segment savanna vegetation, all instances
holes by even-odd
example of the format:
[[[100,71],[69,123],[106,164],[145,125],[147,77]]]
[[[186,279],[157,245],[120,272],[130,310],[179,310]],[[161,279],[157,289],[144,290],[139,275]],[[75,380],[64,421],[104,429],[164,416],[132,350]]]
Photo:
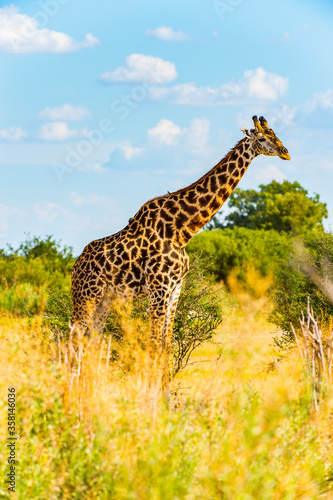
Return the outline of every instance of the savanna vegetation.
[[[147,305],[146,301],[133,303],[115,302],[103,338],[84,341],[80,360],[69,335],[68,322],[71,316],[70,271],[75,259],[71,248],[63,246],[52,237],[29,237],[16,249],[9,247],[0,251],[0,420],[0,498],[45,499],[259,499],[333,498],[333,401],[331,368],[333,301],[332,282],[333,235],[323,229],[322,221],[328,212],[318,195],[310,196],[298,183],[274,182],[255,191],[235,190],[230,205],[234,210],[224,217],[220,215],[188,245],[192,266],[182,293],[175,321],[170,393],[166,398],[148,384],[150,367],[146,349],[149,332]],[[16,431],[17,435],[16,494],[7,491],[7,392],[12,386],[16,391]],[[305,317],[302,325],[298,322],[303,310]]]

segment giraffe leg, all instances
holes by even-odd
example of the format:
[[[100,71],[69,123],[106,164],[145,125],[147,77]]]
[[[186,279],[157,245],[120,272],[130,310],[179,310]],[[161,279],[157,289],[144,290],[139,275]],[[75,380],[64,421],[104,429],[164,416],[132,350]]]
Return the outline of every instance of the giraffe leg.
[[[161,289],[150,295],[150,307],[151,327],[150,344],[149,349],[153,372],[155,377],[160,376],[163,391],[167,391],[169,379],[169,362],[171,350],[172,332],[174,318],[183,280],[180,280],[172,291],[165,292],[161,294]]]
[[[175,287],[172,291],[170,297],[163,327],[162,341],[163,359],[163,375],[162,386],[167,387],[170,377],[169,373],[170,367],[170,360],[172,340],[174,319],[181,291],[183,280],[183,278]]]
[[[81,340],[85,334],[89,336],[89,331],[92,321],[93,316],[96,308],[96,305],[94,301],[90,301],[80,305],[79,311],[73,306],[73,316],[71,326],[71,331],[72,335],[76,336]]]
[[[168,307],[168,301],[171,293],[167,293],[167,297],[159,290],[150,293],[149,296],[150,322],[150,335],[149,346],[150,368],[151,371],[150,376],[154,384],[159,383],[162,378],[161,368],[163,364],[162,360],[163,350],[163,330]]]
[[[72,286],[73,308],[72,324],[71,328],[72,334],[77,334],[79,338],[82,338],[84,334],[90,336],[94,320],[95,313],[105,293],[106,286],[101,287],[96,294],[87,297],[84,293],[84,289],[81,282],[78,287]]]
[[[93,333],[102,334],[105,326],[105,323],[110,311],[112,302],[114,298],[114,294],[110,291],[106,291],[96,309],[92,319],[91,330]]]

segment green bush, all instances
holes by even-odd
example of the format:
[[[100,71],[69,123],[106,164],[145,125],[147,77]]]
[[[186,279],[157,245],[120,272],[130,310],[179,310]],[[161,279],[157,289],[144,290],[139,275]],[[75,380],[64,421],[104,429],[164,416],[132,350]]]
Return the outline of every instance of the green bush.
[[[176,312],[173,330],[173,374],[175,374],[187,365],[190,357],[194,350],[205,342],[212,340],[212,338],[218,325],[222,322],[222,304],[224,292],[221,286],[213,284],[211,279],[207,279],[204,275],[213,263],[213,259],[202,261],[198,258],[192,258],[190,269],[185,279]]]
[[[44,311],[49,287],[68,295],[70,288],[70,273],[74,260],[71,248],[63,247],[50,236],[43,239],[36,237],[32,238],[28,237],[16,250],[9,246],[7,250],[0,250],[0,311],[7,312],[20,316],[40,314]]]
[[[275,306],[273,313],[271,315],[271,321],[273,322],[286,333],[286,337],[292,339],[291,322],[296,329],[299,324],[299,320],[302,310],[305,314],[308,298],[310,298],[311,304],[318,318],[323,325],[328,323],[333,314],[333,305],[323,291],[304,271],[304,256],[299,256],[294,252],[291,256],[288,265],[280,268],[277,273],[274,282],[271,293]],[[324,277],[333,283],[333,234],[323,232],[307,236],[303,242],[310,258],[312,268],[318,277]]]
[[[6,289],[0,287],[0,310],[5,311],[18,316],[32,316],[43,312],[47,298],[47,291],[45,286],[35,287],[28,283],[21,283]]]
[[[203,258],[213,257],[214,261],[208,271],[208,273],[214,275],[217,280],[226,280],[232,271],[236,271],[238,278],[245,280],[249,266],[253,267],[263,276],[273,273],[281,266],[284,266],[288,259],[291,249],[291,239],[284,233],[279,233],[273,230],[254,230],[240,227],[232,229],[221,229],[210,231],[205,231],[198,234],[191,240],[187,248],[190,255],[197,253],[202,255]]]
[[[72,249],[66,246],[62,248],[59,242],[56,242],[51,236],[47,236],[44,240],[37,237],[27,237],[26,241],[19,246],[16,250],[11,247],[6,251],[2,250],[0,253],[0,267],[1,285],[5,288],[9,288],[19,283],[29,283],[34,286],[39,287],[43,286],[50,287],[62,290],[69,290],[70,286],[70,273],[75,259],[72,254]]]

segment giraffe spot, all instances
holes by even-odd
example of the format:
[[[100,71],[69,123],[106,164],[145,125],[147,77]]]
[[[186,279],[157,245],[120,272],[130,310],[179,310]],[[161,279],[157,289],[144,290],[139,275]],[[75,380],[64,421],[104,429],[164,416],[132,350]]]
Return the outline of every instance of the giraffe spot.
[[[145,261],[147,258],[148,254],[147,249],[142,249],[141,251],[141,255],[142,261]]]
[[[191,190],[188,194],[186,198],[186,201],[191,204],[192,204],[196,203],[197,199],[197,195],[195,191]]]
[[[115,286],[118,286],[122,284],[122,282],[123,278],[121,273],[118,273],[115,277],[114,282]]]
[[[189,230],[193,232],[194,233],[196,233],[199,228],[200,228],[200,224],[198,222],[196,218],[195,219],[191,221],[188,225]]]
[[[199,199],[199,203],[200,207],[206,207],[210,201],[211,200],[211,196],[209,195],[205,195],[207,196],[204,196],[200,198]]]
[[[168,254],[170,252],[171,248],[170,244],[168,240],[166,240],[163,242],[163,246],[162,253],[164,254]]]
[[[132,271],[134,275],[134,277],[138,280],[142,279],[141,278],[141,271],[139,267],[135,266],[132,267]]]
[[[128,240],[126,244],[126,247],[128,250],[132,248],[135,244],[135,242],[131,240]]]
[[[217,189],[217,182],[216,177],[215,175],[211,177],[210,182],[210,188],[212,192],[215,192]]]
[[[175,204],[176,203],[172,200],[167,200],[164,204],[164,208],[169,210],[173,208],[174,208]]]
[[[167,212],[163,209],[162,209],[160,213],[160,217],[166,221],[169,222],[173,220],[173,217]]]
[[[202,182],[203,189],[204,188],[206,190],[208,189],[209,179],[210,181],[209,176],[205,176]]]
[[[116,266],[120,266],[122,263],[122,258],[119,256],[117,256],[114,262],[115,267]]]
[[[160,237],[164,238],[164,225],[163,221],[159,220],[157,223],[156,228],[156,230],[160,236]]]
[[[250,156],[248,152],[246,150],[243,154],[243,155],[248,161],[250,158]]]
[[[165,237],[171,239],[174,233],[173,227],[172,224],[166,224],[165,227]]]
[[[95,260],[94,262],[91,266],[91,268],[90,268],[92,272],[97,273],[101,271],[101,267]]]
[[[180,201],[180,206],[182,210],[183,210],[190,215],[193,215],[197,210],[197,208],[196,207],[192,205],[188,205],[185,201]]]
[[[124,250],[124,245],[122,243],[118,243],[116,246],[116,252],[118,255],[122,253]]]
[[[218,177],[219,183],[222,184],[226,184],[227,182],[228,176],[225,174],[220,174]]]
[[[185,229],[183,231],[183,236],[186,242],[190,240],[192,237],[191,233]]]
[[[196,191],[199,193],[203,193],[207,190],[200,184],[198,184],[196,188]]]
[[[184,213],[180,213],[177,217],[175,222],[176,226],[176,227],[179,231],[183,226],[185,222],[186,222],[188,218]]]
[[[236,163],[234,162],[230,162],[228,166],[228,172],[231,174],[235,171],[236,167]]]
[[[205,220],[208,216],[209,217],[210,214],[209,213],[207,210],[203,210],[201,213],[201,215]]]
[[[148,201],[147,208],[148,210],[149,208],[149,211],[153,210],[158,208],[158,204],[157,200],[153,200],[149,202]]]
[[[212,211],[215,211],[219,209],[220,208],[220,204],[216,198],[214,198],[211,202],[209,206]]]
[[[138,253],[138,249],[139,248],[136,247],[132,248],[131,252],[130,252],[132,260],[133,259],[135,259]]]
[[[173,206],[173,207],[169,209],[169,212],[173,215],[177,214],[178,211],[179,213],[179,208],[177,206]]]
[[[244,161],[242,157],[239,157],[238,161],[238,165],[240,168],[243,167],[244,163]]]
[[[121,267],[121,271],[122,273],[129,270],[130,268],[130,263],[127,259],[126,261],[123,261]]]
[[[160,264],[161,263],[157,262],[151,266],[151,269],[153,273],[157,273],[158,270],[159,272],[160,268]]]

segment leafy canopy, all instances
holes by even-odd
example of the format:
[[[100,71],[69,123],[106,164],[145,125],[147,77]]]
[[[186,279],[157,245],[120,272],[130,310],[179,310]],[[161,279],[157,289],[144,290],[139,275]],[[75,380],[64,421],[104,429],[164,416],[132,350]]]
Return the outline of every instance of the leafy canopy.
[[[229,208],[236,209],[226,216],[223,221],[214,218],[207,229],[244,227],[251,229],[273,229],[280,232],[283,231],[294,235],[302,234],[315,229],[323,229],[322,220],[328,216],[326,203],[321,202],[318,193],[312,197],[308,195],[308,191],[297,182],[290,182],[286,180],[281,183],[274,181],[266,185],[262,184],[259,186],[259,190],[249,189],[248,190],[236,189],[231,195],[229,199]]]

